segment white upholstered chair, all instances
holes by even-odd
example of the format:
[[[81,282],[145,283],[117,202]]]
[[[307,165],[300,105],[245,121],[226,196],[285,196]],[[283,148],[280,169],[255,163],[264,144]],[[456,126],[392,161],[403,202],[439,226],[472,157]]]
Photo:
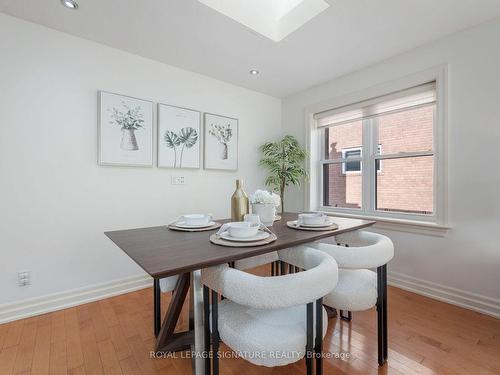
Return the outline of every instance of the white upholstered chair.
[[[351,312],[367,310],[377,305],[378,345],[378,359],[379,365],[383,365],[387,358],[387,317],[386,264],[394,257],[394,247],[392,242],[388,237],[375,233],[364,231],[356,231],[335,236],[335,244],[314,242],[313,247],[330,255],[336,260],[339,268],[338,282],[334,290],[323,298],[325,305],[338,310],[341,318],[351,321]],[[347,319],[344,315],[343,310],[348,312]],[[377,272],[370,270],[376,268]]]
[[[267,264],[272,264],[272,272],[271,272],[273,276],[278,273],[276,271],[277,267],[276,265],[279,260],[278,252],[274,251],[269,253],[239,260],[234,262],[234,268],[241,270],[246,270]]]
[[[240,356],[253,364],[268,367],[283,366],[297,361],[306,355],[307,374],[312,374],[314,357],[316,364],[316,372],[320,375],[322,367],[321,355],[323,338],[327,329],[327,316],[322,304],[322,297],[334,290],[337,280],[337,264],[333,258],[319,251],[307,247],[298,251],[294,249],[280,250],[279,255],[280,260],[306,270],[304,272],[272,277],[261,277],[224,265],[217,266],[202,270],[202,280],[204,291],[205,349],[213,354],[206,357],[205,374],[209,375],[212,367],[214,375],[218,374],[219,368],[218,350],[220,339]],[[224,295],[225,299],[219,302],[219,294]],[[209,303],[211,293],[211,314]]]
[[[165,293],[172,292],[175,288],[178,278],[177,274],[176,276],[167,277],[162,279],[160,279],[159,283],[161,292]]]

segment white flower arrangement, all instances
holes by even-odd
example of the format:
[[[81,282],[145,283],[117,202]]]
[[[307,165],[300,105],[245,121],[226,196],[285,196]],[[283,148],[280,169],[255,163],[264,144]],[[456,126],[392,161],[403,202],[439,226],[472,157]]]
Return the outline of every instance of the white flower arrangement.
[[[277,194],[263,190],[256,190],[250,197],[250,203],[255,204],[273,204],[277,207],[281,206],[280,205],[280,196]]]

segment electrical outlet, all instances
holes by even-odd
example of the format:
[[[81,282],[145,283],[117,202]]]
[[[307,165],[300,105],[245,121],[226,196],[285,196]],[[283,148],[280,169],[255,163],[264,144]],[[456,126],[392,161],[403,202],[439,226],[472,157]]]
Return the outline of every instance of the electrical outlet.
[[[21,271],[19,272],[18,273],[18,286],[23,287],[21,286],[26,286],[31,284],[30,274],[29,271]]]
[[[186,183],[186,177],[184,176],[172,176],[172,185],[185,185]]]

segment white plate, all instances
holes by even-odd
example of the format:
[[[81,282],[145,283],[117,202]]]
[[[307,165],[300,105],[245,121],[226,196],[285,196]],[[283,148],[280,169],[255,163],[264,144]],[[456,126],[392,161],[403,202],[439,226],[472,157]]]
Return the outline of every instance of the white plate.
[[[318,227],[318,228],[322,227],[326,227],[330,226],[334,223],[332,219],[328,219],[322,224],[303,224],[298,222],[298,220],[297,219],[297,224],[298,226],[315,228]]]
[[[173,225],[180,228],[186,228],[191,229],[204,228],[212,226],[216,224],[214,221],[212,221],[208,223],[203,225],[193,225],[187,224],[184,222],[178,222],[171,224]]]
[[[228,231],[224,231],[220,236],[222,239],[230,241],[243,242],[247,242],[260,241],[266,239],[270,236],[270,233],[263,231],[259,231],[255,236],[246,238],[238,238],[232,237],[230,236]]]

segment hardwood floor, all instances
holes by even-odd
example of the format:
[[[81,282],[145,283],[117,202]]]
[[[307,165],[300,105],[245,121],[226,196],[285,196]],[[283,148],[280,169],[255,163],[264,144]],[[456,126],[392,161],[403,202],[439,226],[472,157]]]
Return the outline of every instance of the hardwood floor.
[[[147,289],[44,315],[0,325],[0,375],[17,374],[155,374],[184,375],[192,373],[190,360],[184,353],[183,358],[151,359],[150,352],[154,346],[152,319],[152,289]],[[389,362],[382,369],[377,366],[376,314],[374,310],[353,314],[353,322],[330,320],[324,347],[326,352],[350,353],[350,358],[325,360],[324,374],[500,374],[500,320],[436,301],[398,289],[389,287]],[[254,366],[241,359],[221,359],[221,374],[234,375],[281,374],[285,375],[306,374],[304,361],[285,367],[272,369]],[[188,320],[183,318],[178,327],[184,329]],[[169,296],[163,295],[164,312]],[[187,305],[181,316],[187,317]],[[220,350],[229,350],[223,345]]]

